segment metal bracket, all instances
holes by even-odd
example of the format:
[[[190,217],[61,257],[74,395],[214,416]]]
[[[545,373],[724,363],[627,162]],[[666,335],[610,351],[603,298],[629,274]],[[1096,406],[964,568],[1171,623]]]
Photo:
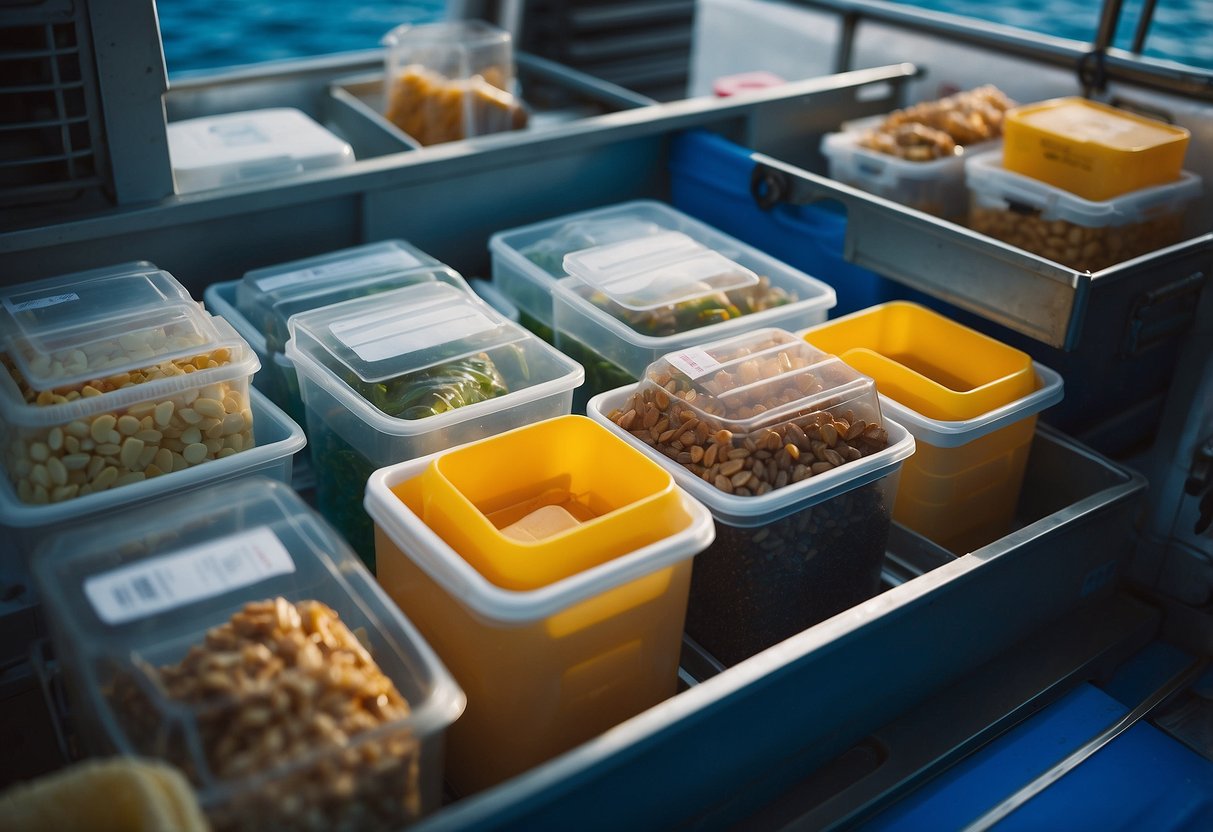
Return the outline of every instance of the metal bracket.
[[[1122,357],[1133,357],[1182,333],[1194,322],[1198,300],[1206,280],[1205,273],[1197,271],[1163,286],[1144,292],[1134,299],[1127,322],[1120,352]]]

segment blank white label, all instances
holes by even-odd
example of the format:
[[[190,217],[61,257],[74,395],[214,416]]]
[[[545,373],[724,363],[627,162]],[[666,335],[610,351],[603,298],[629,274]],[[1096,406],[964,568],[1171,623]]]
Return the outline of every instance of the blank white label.
[[[457,305],[417,312],[405,318],[394,308],[336,322],[330,327],[333,335],[365,362],[371,363],[441,346],[462,339],[469,339],[497,328],[499,324],[477,310],[467,305]]]
[[[690,348],[668,356],[670,364],[691,379],[697,379],[716,370],[722,365],[702,349]]]
[[[263,292],[269,292],[281,286],[296,282],[303,283],[319,280],[362,275],[391,268],[406,269],[421,265],[421,261],[411,254],[401,249],[391,251],[374,253],[313,267],[267,276],[256,281],[257,288]]]
[[[62,294],[14,303],[7,297],[2,301],[12,314],[17,314],[26,310],[37,309],[79,300],[79,296],[75,292]]]
[[[84,590],[98,616],[107,624],[118,625],[176,608],[256,583],[273,576],[294,573],[295,567],[289,553],[274,533],[268,527],[261,527],[191,547],[170,555],[124,567],[85,579]]]

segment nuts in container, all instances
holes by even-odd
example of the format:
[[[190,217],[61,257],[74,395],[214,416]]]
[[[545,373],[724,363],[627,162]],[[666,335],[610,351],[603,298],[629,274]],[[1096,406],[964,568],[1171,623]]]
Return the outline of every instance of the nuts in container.
[[[969,224],[972,229],[1074,269],[1094,272],[1181,241],[1185,230],[1187,205],[1201,196],[1202,179],[1186,170],[1175,183],[1149,187],[1101,202],[1089,201],[1050,184],[1004,169],[998,151],[972,156],[965,164],[971,199]]]
[[[171,473],[253,447],[253,419],[248,399],[249,380],[260,364],[227,323],[204,313],[168,273],[145,269],[119,273],[76,275],[16,287],[4,298],[0,316],[0,422],[4,426],[3,467],[21,502],[36,504],[59,502]]]
[[[936,100],[924,102],[892,112],[875,128],[864,132],[859,146],[912,161],[927,161],[954,155],[965,146],[1001,138],[1004,113],[1016,104],[994,85],[985,85],[971,90],[959,92]]]
[[[210,629],[179,663],[145,670],[166,697],[192,710],[209,777],[224,781],[254,778],[320,754],[316,765],[269,780],[253,791],[208,813],[217,829],[274,828],[326,830],[336,828],[391,828],[420,814],[418,742],[408,731],[383,732],[350,748],[352,739],[408,718],[409,705],[364,646],[330,606],[312,599],[293,603],[280,597],[246,604],[225,623]],[[133,726],[153,711],[131,676],[118,676],[111,694],[115,710]],[[198,780],[203,778],[180,745],[181,756],[173,761]],[[344,748],[345,753],[324,755],[324,751]],[[149,739],[157,728],[149,724]]]
[[[171,762],[188,777],[213,829],[396,830],[435,808],[441,799],[444,731],[462,711],[466,698],[436,657],[339,536],[287,485],[259,477],[209,486],[159,502],[155,514],[132,508],[49,535],[39,548],[32,567],[82,748],[89,753],[135,755]]]
[[[710,509],[716,522],[716,541],[696,559],[687,614],[687,633],[724,665],[731,665],[877,593],[900,464],[913,450],[913,440],[902,427],[882,418],[874,382],[783,330],[768,329],[668,355],[652,365],[632,392],[614,391],[593,400],[589,411],[662,456],[678,482]]]
[[[859,376],[842,363],[775,329],[720,346],[671,354],[653,366],[624,406],[607,415],[615,423],[725,494],[760,496],[885,449],[889,435],[881,424],[879,406],[871,380]]]

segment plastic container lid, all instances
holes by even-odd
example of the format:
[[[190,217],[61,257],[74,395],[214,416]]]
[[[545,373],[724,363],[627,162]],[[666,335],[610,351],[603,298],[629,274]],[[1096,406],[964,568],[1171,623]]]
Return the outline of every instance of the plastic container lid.
[[[553,277],[566,277],[564,258],[570,253],[582,250],[664,233],[667,229],[662,225],[639,216],[629,216],[625,213],[616,216],[608,214],[600,217],[577,219],[554,225],[552,221],[494,234],[489,247],[495,251],[499,249],[510,250],[515,241],[522,246],[518,251]],[[525,242],[533,233],[540,238],[531,243]]]
[[[300,373],[338,397],[353,414],[379,431],[396,435],[429,433],[458,422],[481,418],[492,412],[578,386],[585,375],[579,365],[501,315],[471,293],[441,282],[418,284],[297,314],[288,321],[291,335],[285,351]],[[525,384],[511,384],[509,393],[421,418],[385,414],[367,398],[367,386],[411,375],[419,371],[484,352],[496,363],[510,358],[527,372],[502,373],[525,380]],[[354,384],[365,385],[362,391],[355,390]]]
[[[466,78],[489,67],[511,70],[512,66],[500,64],[512,62],[512,37],[508,31],[481,20],[455,20],[421,24],[401,24],[382,36],[381,44],[397,62],[419,63],[437,70],[450,79]]]
[[[314,765],[383,736],[384,731],[407,729],[419,739],[444,729],[462,713],[466,698],[439,660],[335,532],[284,484],[257,478],[218,486],[166,501],[155,514],[110,516],[51,537],[36,551],[32,566],[60,660],[76,681],[73,688],[89,701],[75,703],[80,718],[97,724],[122,754],[163,753],[166,736],[186,740],[180,748],[193,769],[204,805],[215,799],[209,789],[241,790],[263,788],[265,776],[287,775],[301,765]],[[347,745],[311,749],[248,780],[222,780],[212,773],[201,750],[195,708],[170,698],[150,676],[151,668],[181,661],[191,647],[202,644],[209,628],[223,624],[247,603],[279,596],[291,601],[316,600],[330,606],[350,630],[362,630],[373,659],[409,703],[409,716],[351,736]],[[129,675],[145,696],[144,711],[126,718],[105,691],[115,675]],[[153,720],[153,736],[144,744],[132,737],[135,718]],[[423,758],[419,765],[434,765],[436,760]]]
[[[364,502],[365,510],[389,538],[451,596],[460,600],[476,617],[490,624],[536,622],[581,602],[695,555],[711,544],[716,535],[711,513],[705,507],[681,490],[682,508],[692,519],[685,529],[634,551],[536,589],[521,591],[502,588],[489,580],[464,559],[391,490],[421,474],[438,455],[433,455],[379,469],[369,477]]]
[[[1178,180],[1167,184],[1144,188],[1103,201],[1090,201],[1046,182],[1004,169],[999,152],[991,152],[968,157],[965,162],[966,182],[977,205],[981,207],[1018,211],[1026,209],[1039,211],[1042,220],[1061,220],[1086,227],[1113,227],[1141,223],[1158,216],[1178,212],[1184,205],[1199,198],[1202,192],[1202,179],[1194,173],[1183,171]]]
[[[1089,200],[1106,200],[1144,188],[1171,182],[1180,176],[1190,136],[1187,129],[1095,101],[1073,96],[1025,105],[1009,110],[1005,116],[1005,144],[1003,161],[1007,169],[1038,179]]]
[[[291,315],[362,295],[419,282],[438,280],[466,289],[466,284],[458,274],[421,250],[402,240],[391,240],[351,248],[254,270],[246,273],[238,284],[236,295],[236,307],[251,323],[276,342],[279,351],[288,334],[287,322]]]
[[[132,263],[102,269],[66,275],[11,287],[0,296],[0,344],[35,391],[63,387],[215,348],[220,338],[209,317],[191,298],[187,290],[170,274],[146,263]]]
[[[166,128],[171,164],[178,193],[191,192],[266,178],[350,164],[355,161],[352,147],[299,110],[291,108],[274,108],[202,117],[168,123]]]
[[[709,293],[724,292],[757,284],[759,278],[755,273],[679,232],[667,231],[655,235],[609,244],[567,254],[563,262],[566,271],[622,307],[635,311],[645,311],[694,299]]]
[[[300,349],[316,357],[331,356],[363,382],[376,382],[423,370],[433,366],[522,340],[526,335],[472,295],[442,283],[424,283],[378,295],[324,307],[291,317],[290,330]]]
[[[671,470],[677,482],[712,509],[715,516],[733,526],[754,527],[816,503],[884,475],[913,452],[914,440],[905,429],[883,418],[875,384],[834,356],[827,355],[786,331],[768,328],[667,355],[650,366],[639,384],[595,396],[589,403],[588,413]],[[667,389],[665,379],[672,381],[677,392],[693,391],[695,396],[686,396],[681,404],[699,420],[743,436],[785,425],[806,414],[821,411],[840,413],[850,409],[856,418],[886,428],[890,439],[886,449],[760,496],[739,496],[721,491],[607,419],[607,414],[624,403],[630,393]]]

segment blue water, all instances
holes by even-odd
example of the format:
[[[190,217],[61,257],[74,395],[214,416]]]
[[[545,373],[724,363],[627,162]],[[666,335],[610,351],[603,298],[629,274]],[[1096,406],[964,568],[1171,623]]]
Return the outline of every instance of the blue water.
[[[158,7],[169,75],[189,70],[221,68],[270,60],[376,48],[382,35],[399,23],[421,23],[439,19],[443,12],[443,0],[181,0],[160,0]],[[1094,40],[1101,0],[910,0],[907,5],[964,15],[1025,29],[1085,41]],[[1213,2],[1209,0],[1158,0],[1154,23],[1144,54],[1213,70]],[[1128,49],[1143,0],[1127,0],[1115,44]]]

